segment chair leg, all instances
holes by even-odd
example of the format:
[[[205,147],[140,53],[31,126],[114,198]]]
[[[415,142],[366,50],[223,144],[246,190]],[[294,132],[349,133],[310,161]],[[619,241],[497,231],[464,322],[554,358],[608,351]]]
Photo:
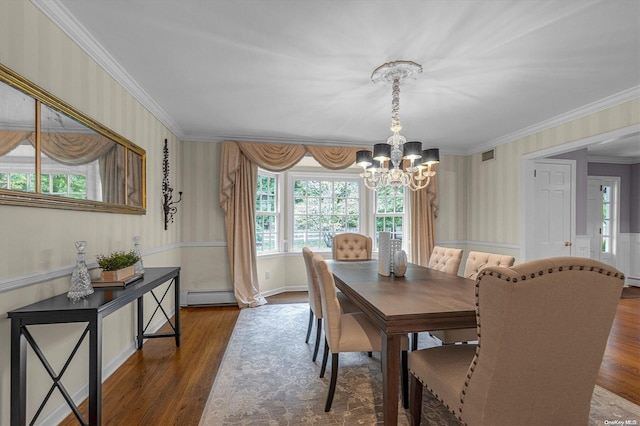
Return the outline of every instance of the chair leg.
[[[408,386],[409,388],[408,379],[409,379],[408,374],[408,355],[407,351],[401,351],[401,380],[402,386],[403,406],[405,409],[409,408],[409,391]]]
[[[410,407],[411,425],[414,426],[419,426],[421,422],[422,402],[423,386],[422,384],[415,376],[411,375],[410,390]]]
[[[372,353],[370,350],[368,353],[368,357],[371,358],[372,358]]]
[[[318,351],[320,343],[321,334],[322,326],[322,319],[318,317],[317,322],[316,338],[315,345],[312,360],[314,363],[316,360]]]
[[[309,320],[307,333],[305,343],[308,343],[313,323],[313,316],[314,316],[313,312],[310,307],[309,316]]]
[[[418,333],[414,333],[412,334],[411,345],[411,350],[414,351],[418,349]]]
[[[337,376],[339,361],[339,354],[335,353],[337,354],[332,354],[332,367],[330,383],[325,408],[325,412],[329,412],[331,408],[332,402],[334,395],[336,386]]]
[[[320,378],[323,378],[326,370],[326,367],[329,349],[328,343],[325,337],[325,344],[323,357],[320,375]]]

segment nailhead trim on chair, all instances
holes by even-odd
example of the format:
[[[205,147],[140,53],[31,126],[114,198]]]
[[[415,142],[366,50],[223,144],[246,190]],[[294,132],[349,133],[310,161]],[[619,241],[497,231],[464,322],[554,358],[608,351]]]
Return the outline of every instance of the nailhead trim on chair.
[[[470,366],[464,386],[461,392],[461,396],[460,401],[461,405],[459,409],[460,414],[457,415],[459,420],[462,421],[461,415],[464,403],[464,399],[469,383],[469,381],[477,365],[477,359],[479,358],[481,345],[481,325],[479,307],[479,284],[482,276],[487,275],[494,276],[493,271],[482,270],[478,275],[475,287],[477,328],[478,330],[478,342],[475,355]],[[558,272],[562,271],[565,266],[569,268],[569,270],[573,270],[575,266],[578,266],[581,271],[585,269],[584,265],[567,265],[557,267]],[[499,279],[503,279],[507,282],[517,283],[517,278],[512,279],[508,276],[503,278],[502,274],[498,273],[495,275]],[[597,272],[602,274],[606,272],[606,276],[611,276],[612,271],[606,271],[601,267]],[[625,280],[624,274],[616,272],[613,276]],[[537,273],[537,276],[542,276],[546,273],[542,270]],[[546,272],[550,274],[554,272],[554,268],[549,268]],[[534,279],[536,276],[535,272],[530,274],[530,279]],[[524,275],[520,277],[523,282],[528,278]],[[595,271],[596,267],[591,266],[588,271]],[[422,383],[427,387],[426,384]]]

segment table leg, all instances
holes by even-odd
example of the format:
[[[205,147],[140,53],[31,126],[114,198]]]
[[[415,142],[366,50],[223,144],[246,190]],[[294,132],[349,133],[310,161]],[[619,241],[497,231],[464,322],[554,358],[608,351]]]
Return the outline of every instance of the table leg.
[[[382,360],[383,382],[383,408],[384,424],[387,426],[397,425],[398,415],[398,393],[399,385],[400,363],[401,335],[389,334],[382,332]]]
[[[144,303],[143,296],[140,296],[137,300],[137,325],[136,348],[139,350],[141,350],[143,346],[144,336]]]
[[[89,425],[101,425],[102,401],[102,318],[98,315],[89,322],[89,398]]]
[[[179,273],[174,279],[174,288],[175,300],[174,298],[175,310],[174,321],[176,346],[179,347],[180,345],[181,326],[180,321],[180,306],[181,308],[180,299],[180,278]]]
[[[26,341],[21,332],[21,322],[17,319],[12,319],[11,324],[11,394],[10,417],[10,424],[15,425],[26,425]]]

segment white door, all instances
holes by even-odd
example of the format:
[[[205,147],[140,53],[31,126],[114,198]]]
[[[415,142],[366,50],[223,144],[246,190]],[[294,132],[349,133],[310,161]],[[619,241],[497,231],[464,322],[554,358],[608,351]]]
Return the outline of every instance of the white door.
[[[529,260],[549,257],[566,256],[572,255],[572,251],[574,211],[573,171],[574,165],[570,162],[536,162],[534,173],[534,229],[532,234],[534,251],[531,257],[527,256]]]

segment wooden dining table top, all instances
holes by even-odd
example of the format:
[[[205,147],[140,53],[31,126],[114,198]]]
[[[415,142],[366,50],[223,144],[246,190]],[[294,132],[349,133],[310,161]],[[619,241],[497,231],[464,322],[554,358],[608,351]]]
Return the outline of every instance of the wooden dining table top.
[[[360,261],[340,261],[328,260],[327,262],[334,276],[337,288],[353,301],[386,333],[403,333],[445,329],[475,327],[475,281],[462,277],[414,264],[409,264],[404,277],[385,276],[378,273],[378,260]]]
[[[327,260],[328,265],[333,274],[336,286],[364,312],[370,320],[380,328],[382,333],[382,364],[383,420],[385,425],[393,426],[398,424],[398,394],[400,367],[400,342],[403,334],[424,331],[476,327],[475,296],[475,281],[454,275],[413,264],[409,264],[404,277],[385,276],[378,273],[378,261],[343,261]]]

